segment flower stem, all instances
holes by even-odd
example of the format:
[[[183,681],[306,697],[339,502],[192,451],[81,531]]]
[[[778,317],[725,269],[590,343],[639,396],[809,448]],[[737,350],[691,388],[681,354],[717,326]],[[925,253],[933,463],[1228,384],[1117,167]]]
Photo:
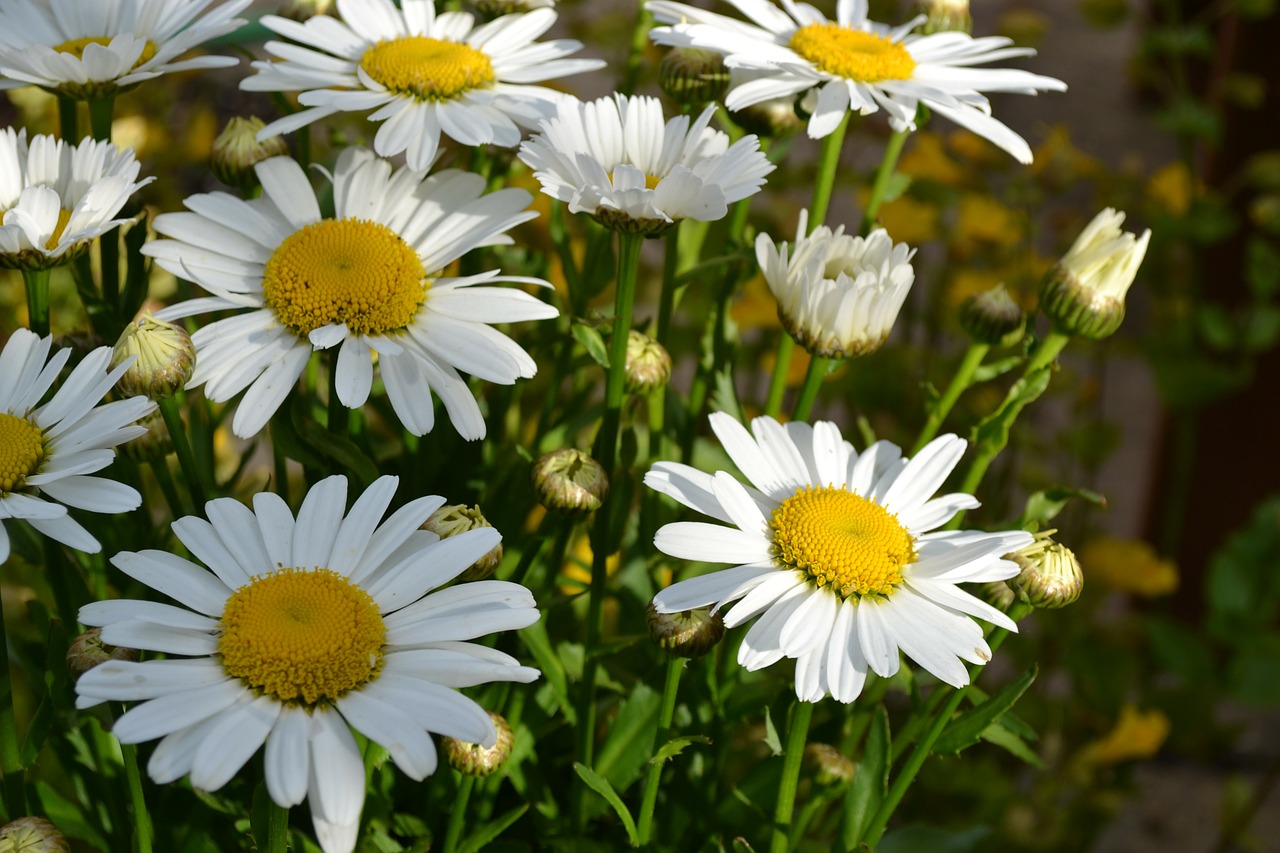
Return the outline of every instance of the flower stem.
[[[860,233],[864,235],[872,230],[886,195],[889,183],[908,135],[908,131],[894,131],[888,143],[874,182],[864,215]]]
[[[3,778],[4,807],[10,819],[28,815],[25,785],[25,771],[22,765],[14,710],[9,648],[2,600],[0,600],[0,774]]]
[[[205,493],[204,482],[189,443],[176,397],[169,397],[158,401],[158,405],[174,446],[193,505],[194,512],[198,513],[205,503]]]
[[[265,853],[285,853],[289,845],[289,808],[277,805],[268,795],[267,799],[267,835],[265,848]]]
[[[102,296],[111,317],[117,326],[121,325],[118,315],[120,311],[119,286],[119,229],[117,228],[101,235],[99,242],[101,273]],[[92,135],[95,140],[110,142],[112,135],[112,126],[114,102],[114,95],[101,98],[92,98],[87,101]],[[113,328],[113,332],[118,332],[120,328]]]
[[[681,674],[687,662],[685,658],[670,656],[668,663],[658,723],[655,733],[653,751],[655,757],[649,763],[643,791],[641,807],[637,824],[637,836],[640,847],[649,843],[663,762],[656,760],[656,753],[669,741]]]
[[[963,392],[972,385],[974,374],[991,348],[989,344],[975,342],[971,343],[944,394],[930,406],[926,422],[910,454],[913,456],[934,438],[945,419]]]
[[[795,706],[788,734],[784,763],[776,804],[770,847],[770,853],[787,853],[789,846],[789,830],[791,825],[800,769],[814,707],[813,703],[798,701]]]
[[[134,853],[151,853],[153,832],[152,822],[146,804],[138,759],[137,745],[122,743],[120,745],[130,802],[133,810],[134,832]],[[122,704],[114,704],[114,712],[117,719],[125,710]]]
[[[828,211],[843,142],[852,113],[848,112],[834,131],[823,139],[817,176],[816,176],[809,218],[809,232],[824,224]]]
[[[450,815],[442,848],[442,853],[456,853],[466,821],[467,806],[476,782],[476,777],[469,775],[463,775],[457,793],[454,798],[452,810]]]
[[[61,140],[72,145],[78,143],[80,139],[78,125],[78,100],[62,95],[58,96],[59,133]]]
[[[774,368],[764,409],[764,415],[776,418],[780,413],[792,356],[795,346],[795,341],[789,334],[785,333],[779,338]]]
[[[664,258],[659,308],[656,324],[655,340],[666,348],[670,330],[671,316],[673,312],[677,268],[679,261],[679,246],[678,239],[680,227],[670,229],[664,238]]]
[[[25,286],[28,310],[28,323],[30,330],[42,337],[50,334],[49,277],[50,279],[50,269],[22,269]]]
[[[807,421],[809,417],[822,382],[834,360],[813,355],[809,363],[802,388],[796,403],[792,419],[796,421]]]

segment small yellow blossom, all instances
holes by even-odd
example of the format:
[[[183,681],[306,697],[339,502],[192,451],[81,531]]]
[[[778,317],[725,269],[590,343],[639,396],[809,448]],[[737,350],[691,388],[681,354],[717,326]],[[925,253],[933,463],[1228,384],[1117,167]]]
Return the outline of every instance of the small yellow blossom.
[[[979,243],[1005,247],[1017,244],[1023,238],[1023,224],[1018,214],[992,196],[974,193],[964,195],[959,202],[955,226],[952,231],[952,244],[961,247],[970,248]]]
[[[882,206],[879,213],[882,225],[894,241],[917,245],[927,242],[936,238],[938,234],[939,210],[934,205],[904,196]]]
[[[1170,213],[1176,216],[1185,215],[1189,208],[1193,189],[1191,175],[1182,161],[1175,161],[1165,166],[1152,175],[1147,184],[1147,192],[1150,198]]]
[[[1159,558],[1152,546],[1144,541],[1103,538],[1089,543],[1081,552],[1081,563],[1088,581],[1105,586],[1113,590],[1151,597],[1170,594],[1178,588],[1179,576],[1176,564],[1169,560]]]
[[[1112,729],[1101,738],[1086,745],[1076,759],[1083,765],[1093,767],[1109,766],[1130,761],[1149,759],[1157,753],[1169,735],[1171,727],[1170,719],[1158,708],[1140,712],[1134,705],[1126,704],[1121,708],[1120,715]]]
[[[900,159],[899,170],[908,175],[914,180],[929,181],[956,187],[969,185],[972,181],[969,172],[946,151],[941,137],[933,133],[924,131],[913,134],[911,146]]]

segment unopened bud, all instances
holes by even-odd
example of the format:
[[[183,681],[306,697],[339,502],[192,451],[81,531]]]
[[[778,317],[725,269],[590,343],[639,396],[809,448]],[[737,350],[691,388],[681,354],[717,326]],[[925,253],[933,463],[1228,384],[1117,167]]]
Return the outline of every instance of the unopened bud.
[[[715,52],[689,47],[674,47],[664,57],[659,70],[659,84],[663,91],[677,103],[683,106],[699,107],[722,98],[727,90],[730,76],[722,55]]]
[[[1002,283],[993,288],[968,297],[960,304],[959,317],[961,326],[975,342],[996,346],[1012,346],[1022,339],[1025,327],[1025,319],[1021,308],[1011,297]]]
[[[722,616],[718,613],[712,614],[709,607],[674,613],[659,613],[651,602],[646,612],[646,618],[650,639],[661,648],[673,655],[688,658],[701,657],[711,650],[723,637],[725,628]]]
[[[1005,581],[991,581],[980,584],[976,590],[979,597],[993,606],[1003,611],[1007,611],[1017,598],[1016,594]]]
[[[478,506],[470,507],[463,505],[445,505],[433,513],[422,526],[425,530],[435,533],[443,539],[475,529],[493,527],[482,514]],[[502,544],[500,543],[478,559],[467,569],[458,576],[457,580],[465,582],[481,580],[492,575],[501,561],[503,554]]]
[[[532,469],[532,483],[539,500],[545,507],[571,513],[594,511],[602,505],[609,492],[608,475],[600,464],[586,453],[572,448],[564,448],[544,455],[536,461]]]
[[[247,118],[233,117],[214,141],[210,157],[210,169],[221,182],[243,189],[255,187],[258,180],[254,170],[256,164],[269,158],[289,154],[287,145],[282,136],[273,136],[259,142],[257,134],[264,129],[265,123],[257,116]],[[323,14],[323,12],[313,12],[309,14]]]
[[[138,421],[137,425],[145,427],[148,432],[117,447],[117,451],[123,456],[136,463],[159,461],[173,451],[173,442],[162,414],[158,409],[154,409]]]
[[[832,745],[817,742],[807,744],[804,749],[803,764],[820,785],[843,785],[852,781],[856,768],[856,764]]]
[[[1019,564],[1022,570],[1016,577],[1009,579],[1007,583],[1019,599],[1039,609],[1057,609],[1073,603],[1080,595],[1083,585],[1083,575],[1080,564],[1072,551],[1049,538],[1055,530],[1039,533],[1031,545],[1004,557]]]
[[[75,680],[91,669],[108,661],[136,661],[140,658],[138,651],[134,649],[116,647],[104,643],[101,639],[101,628],[93,628],[78,636],[69,646],[66,657],[67,666]]]
[[[1140,236],[1120,229],[1125,213],[1108,208],[1098,214],[1079,236],[1065,256],[1050,269],[1042,284],[1040,295],[1041,310],[1053,320],[1055,329],[1065,334],[1094,339],[1106,338],[1117,330],[1125,317],[1125,296],[1145,255],[1150,237],[1149,229]]]
[[[449,765],[463,774],[480,777],[490,776],[505,764],[511,752],[514,738],[512,730],[506,720],[499,714],[489,711],[488,715],[493,722],[496,732],[496,742],[490,747],[442,736],[441,741]]]
[[[640,332],[632,330],[628,337],[625,361],[625,379],[627,393],[646,395],[665,386],[670,378],[672,367],[672,360],[666,349],[656,341]]]
[[[131,357],[137,357],[117,382],[117,391],[123,396],[144,396],[154,400],[166,399],[185,386],[195,368],[195,349],[186,331],[181,326],[157,320],[148,313],[126,327],[114,348],[111,361],[113,368]]]
[[[22,817],[0,827],[0,853],[67,853],[70,849],[69,843],[53,823],[43,817]]]
[[[554,0],[474,0],[472,5],[486,18],[493,18],[509,14],[526,12],[541,8],[550,8],[555,6]]]
[[[967,34],[972,32],[972,20],[969,7],[969,0],[921,0],[917,5],[918,11],[928,17],[920,31],[923,35],[941,32],[962,32]]]

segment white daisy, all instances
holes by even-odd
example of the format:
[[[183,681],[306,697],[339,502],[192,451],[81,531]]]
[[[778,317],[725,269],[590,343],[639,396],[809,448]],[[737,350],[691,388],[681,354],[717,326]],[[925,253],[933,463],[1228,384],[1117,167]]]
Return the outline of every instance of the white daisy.
[[[40,404],[69,358],[71,349],[59,349],[50,359],[51,337],[39,337],[25,328],[13,332],[0,355],[0,564],[9,558],[10,540],[3,523],[7,519],[23,519],[39,532],[70,547],[90,553],[100,551],[100,543],[68,514],[68,507],[110,515],[137,509],[142,500],[135,489],[110,479],[88,476],[110,465],[115,456],[113,448],[145,433],[147,429],[133,424],[156,408],[154,403],[142,396],[96,405],[128,367],[131,360],[109,370],[111,348],[101,346],[82,359],[47,403]]]
[[[138,179],[140,167],[131,149],[118,149],[109,142],[86,138],[74,147],[51,136],[37,135],[28,146],[25,130],[0,130],[0,211],[4,211],[0,232],[0,267],[38,269],[59,265],[86,251],[94,239],[130,219],[113,219],[134,192],[155,178]]]
[[[560,104],[556,116],[543,122],[541,130],[522,145],[519,157],[534,170],[546,194],[568,203],[571,212],[586,212],[612,229],[651,234],[660,233],[682,218],[714,221],[727,215],[727,205],[757,193],[774,167],[759,149],[757,137],[747,135],[731,146],[727,135],[707,127],[716,107],[710,104],[695,120],[683,115],[664,122],[661,104],[656,98],[616,95],[585,103],[567,100]]]
[[[252,510],[230,497],[206,503],[209,521],[191,515],[173,523],[174,534],[208,569],[165,551],[122,552],[111,559],[120,570],[183,605],[133,600],[100,601],[81,608],[80,621],[101,628],[104,643],[185,657],[141,662],[111,661],[88,671],[76,684],[80,709],[108,701],[141,702],[117,720],[112,731],[125,744],[161,739],[147,766],[152,779],[163,784],[189,774],[195,789],[221,789],[265,743],[265,778],[270,797],[283,808],[309,800],[317,837],[326,853],[354,849],[365,790],[365,769],[352,729],[385,747],[401,771],[418,782],[435,771],[438,757],[429,732],[492,746],[497,736],[486,710],[453,689],[500,681],[531,682],[540,674],[505,653],[467,641],[493,633],[524,628],[540,618],[530,591],[516,584],[492,580],[458,584],[434,593],[498,543],[501,537],[493,528],[477,529],[442,540],[419,527],[445,499],[433,496],[413,500],[379,524],[394,495],[399,478],[383,476],[359,497],[344,518],[348,481],[335,475],[311,488],[295,517],[282,499],[271,493],[256,494]]]
[[[254,62],[257,74],[241,82],[241,89],[256,91],[297,91],[305,109],[270,124],[260,133],[260,138],[287,133],[338,112],[374,110],[369,120],[383,122],[375,137],[374,148],[383,157],[405,152],[410,166],[426,170],[436,156],[441,132],[465,146],[491,144],[512,148],[520,142],[521,127],[534,127],[564,95],[546,87],[526,85],[602,68],[603,60],[565,58],[582,48],[580,41],[565,39],[535,43],[557,20],[551,7],[502,17],[475,28],[472,14],[454,11],[437,14],[433,0],[403,0],[400,10],[389,0],[337,0],[340,19],[319,16],[302,23],[268,14],[260,22],[293,42],[268,42],[265,49],[278,60]]]
[[[501,385],[534,375],[538,366],[519,345],[487,324],[557,317],[557,309],[519,290],[481,286],[501,281],[550,286],[540,279],[499,276],[498,270],[454,279],[438,272],[475,247],[511,243],[504,231],[535,216],[526,190],[505,189],[484,195],[484,177],[451,169],[431,175],[392,165],[366,150],[346,149],[338,159],[334,179],[335,218],[326,219],[301,167],[289,158],[271,158],[256,165],[264,197],[248,201],[223,193],[199,194],[184,201],[190,212],[162,214],[153,221],[156,231],[174,239],[151,242],[142,249],[168,271],[196,282],[215,296],[183,302],[155,314],[165,320],[233,308],[255,309],[202,327],[191,338],[197,349],[196,368],[188,387],[204,385],[207,397],[220,403],[248,388],[233,419],[233,432],[247,438],[262,429],[302,373],[313,351],[339,346],[336,381],[339,400],[349,408],[363,406],[371,390],[375,352],[389,400],[406,429],[419,436],[433,428],[432,391],[440,397],[456,430],[467,439],[483,438],[486,426],[477,403],[458,370]]]
[[[778,315],[786,331],[809,352],[825,358],[846,358],[874,351],[885,342],[915,277],[910,261],[915,252],[904,243],[895,244],[884,229],[877,228],[864,238],[845,235],[843,225],[834,230],[821,225],[805,236],[799,236],[792,250],[762,233],[756,239],[756,256],[765,279],[778,302]],[[800,215],[796,234],[806,235],[809,215],[805,209]]]
[[[198,17],[214,0],[0,0],[0,90],[35,85],[53,92],[79,98],[101,98],[170,72],[233,66],[239,61],[232,57],[203,56],[186,59],[178,58],[206,41],[231,32],[246,23],[235,15],[246,8],[252,0],[229,0],[206,15]]]
[[[954,435],[939,437],[908,461],[893,444],[880,440],[858,455],[831,422],[781,424],[767,416],[753,420],[751,432],[725,413],[712,414],[713,430],[749,485],[722,471],[712,475],[679,463],[657,462],[644,479],[648,486],[726,524],[683,522],[664,525],[654,540],[659,550],[678,558],[740,565],[673,584],[653,599],[658,612],[674,612],[738,602],[723,615],[730,629],[759,616],[743,640],[737,660],[748,670],[758,670],[785,657],[796,659],[796,693],[802,701],[816,702],[829,693],[840,702],[851,702],[861,693],[868,669],[887,678],[899,669],[899,650],[947,684],[962,686],[969,682],[964,662],[986,663],[991,654],[980,627],[967,613],[1014,631],[1017,627],[1005,614],[958,588],[959,583],[1005,579],[1017,575],[1019,566],[1000,557],[1033,541],[1027,532],[938,531],[956,512],[978,506],[972,495],[951,494],[930,498],[959,461],[966,443]]]
[[[726,0],[753,21],[754,25],[669,0],[650,0],[646,5],[658,21],[673,25],[652,30],[654,42],[675,46],[689,46],[723,53],[727,67],[768,73],[731,90],[724,103],[731,110],[817,88],[818,93],[808,128],[809,136],[821,139],[834,131],[849,109],[865,115],[884,109],[894,130],[914,130],[917,108],[921,105],[992,141],[1025,164],[1032,161],[1032,152],[1023,139],[991,115],[990,103],[980,92],[1004,92],[1034,94],[1038,91],[1064,91],[1067,85],[1056,79],[1015,69],[979,69],[972,66],[1036,53],[1032,49],[1010,47],[1011,41],[1003,37],[974,38],[961,32],[910,35],[924,15],[895,28],[867,20],[867,0],[838,0],[836,21],[830,21],[810,4],[781,0],[782,10],[765,0]]]

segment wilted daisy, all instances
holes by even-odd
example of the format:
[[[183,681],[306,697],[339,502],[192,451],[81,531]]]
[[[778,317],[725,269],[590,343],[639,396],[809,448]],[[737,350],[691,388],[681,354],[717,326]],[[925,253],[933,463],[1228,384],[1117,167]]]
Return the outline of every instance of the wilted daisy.
[[[102,642],[182,657],[142,662],[112,661],[96,666],[76,682],[78,708],[110,701],[141,702],[118,719],[111,731],[125,744],[161,739],[147,766],[152,779],[163,784],[189,774],[194,788],[210,791],[222,788],[263,745],[267,792],[281,808],[309,801],[317,836],[326,853],[353,850],[365,792],[364,761],[351,729],[384,746],[402,772],[419,782],[437,769],[432,732],[492,747],[497,735],[485,709],[454,689],[499,681],[530,682],[540,674],[505,653],[468,641],[496,632],[524,628],[540,618],[529,590],[500,580],[459,584],[432,594],[500,542],[494,528],[479,528],[444,540],[418,527],[445,499],[433,496],[414,499],[379,524],[393,497],[399,478],[381,477],[346,512],[347,480],[335,475],[311,487],[295,518],[283,500],[270,492],[254,495],[253,510],[229,497],[207,503],[208,521],[191,515],[173,523],[174,534],[205,567],[164,551],[121,552],[111,560],[123,573],[173,598],[180,606],[150,601],[114,600],[91,603],[79,611],[82,623],[102,627]]]
[[[560,104],[556,116],[544,122],[540,131],[522,145],[519,157],[533,169],[546,194],[568,203],[570,211],[587,213],[612,229],[647,234],[660,233],[682,218],[712,221],[726,216],[727,205],[756,193],[774,167],[761,152],[755,136],[745,136],[731,146],[727,135],[707,127],[716,107],[709,105],[695,120],[683,115],[664,122],[661,105],[657,98],[616,95],[585,103],[567,100]]]
[[[61,348],[50,357],[51,337],[39,337],[25,328],[13,332],[0,355],[0,563],[8,559],[11,544],[3,523],[7,519],[23,519],[39,532],[70,547],[87,552],[100,551],[100,543],[68,514],[68,507],[110,515],[137,509],[142,500],[135,489],[110,479],[88,476],[110,465],[115,456],[113,448],[145,433],[147,429],[133,424],[156,407],[149,399],[138,397],[97,405],[128,366],[127,362],[109,371],[111,349],[103,346],[93,351],[72,370],[55,394],[44,405],[40,405],[72,352]]]
[[[658,20],[673,26],[655,28],[650,35],[659,44],[694,47],[723,53],[727,67],[767,73],[730,90],[724,104],[731,110],[817,88],[818,92],[807,130],[813,139],[830,135],[850,110],[866,115],[884,109],[894,130],[914,130],[917,109],[921,104],[996,144],[1024,163],[1032,162],[1032,152],[1024,140],[992,116],[990,102],[981,92],[1008,92],[1026,94],[1067,88],[1061,80],[1014,69],[979,69],[972,66],[1036,53],[1032,49],[1010,47],[1012,40],[1002,37],[973,38],[963,32],[941,32],[928,35],[909,34],[924,19],[923,15],[895,28],[867,20],[867,0],[838,0],[836,21],[828,20],[811,5],[782,0],[783,10],[761,0],[727,0],[755,23],[750,24],[670,0],[650,0],[645,6]]]
[[[728,414],[712,414],[712,428],[749,485],[721,470],[712,475],[682,464],[659,461],[645,477],[646,485],[724,523],[682,522],[662,526],[654,541],[659,550],[677,558],[739,565],[674,584],[657,595],[653,603],[660,613],[734,604],[723,617],[730,629],[759,616],[742,641],[737,661],[748,670],[759,670],[785,657],[796,659],[796,695],[813,703],[828,694],[845,703],[857,698],[869,670],[887,678],[898,670],[900,650],[931,674],[956,687],[969,683],[965,662],[986,663],[992,654],[972,614],[1013,631],[1017,626],[1002,612],[960,589],[958,583],[1012,578],[1019,566],[1000,557],[1033,541],[1027,532],[938,531],[957,512],[979,505],[967,493],[931,497],[959,461],[966,443],[954,435],[939,437],[909,460],[893,444],[880,440],[858,455],[832,422],[780,424],[768,416],[753,420],[751,433]]]
[[[785,243],[777,244],[766,234],[757,235],[756,256],[765,279],[778,302],[778,315],[786,331],[808,351],[823,358],[846,358],[873,351],[885,342],[915,277],[910,261],[915,252],[904,243],[895,244],[884,229],[878,227],[865,238],[845,235],[843,225],[834,230],[821,225],[807,236],[808,210],[800,213],[795,246],[790,251]]]
[[[491,143],[510,148],[520,143],[521,127],[534,127],[564,95],[546,87],[526,85],[602,68],[602,60],[565,58],[583,47],[577,40],[534,41],[553,25],[557,14],[550,7],[502,17],[475,28],[472,14],[454,11],[437,14],[433,0],[404,0],[400,9],[389,0],[337,0],[340,20],[319,16],[302,23],[278,16],[264,16],[260,23],[296,43],[267,42],[266,51],[279,59],[252,63],[258,74],[241,82],[241,89],[256,91],[298,91],[303,110],[269,124],[259,136],[287,133],[338,112],[375,110],[368,119],[383,123],[374,139],[375,150],[384,157],[406,152],[409,166],[426,170],[436,155],[441,132],[467,147]]]
[[[215,0],[0,0],[0,90],[33,84],[53,92],[78,98],[101,98],[170,72],[232,66],[239,61],[232,57],[204,56],[183,59],[179,58],[202,43],[235,30],[246,22],[234,16],[249,6],[251,0],[229,0],[202,17],[201,13]]]
[[[191,337],[196,347],[196,369],[188,387],[203,385],[210,400],[224,402],[247,388],[233,420],[233,432],[246,438],[260,431],[300,377],[313,351],[339,346],[335,383],[340,401],[350,409],[363,406],[372,388],[375,351],[388,399],[407,430],[421,436],[435,424],[431,391],[440,397],[456,430],[467,439],[483,438],[486,428],[478,404],[458,371],[505,385],[536,374],[536,364],[519,345],[487,324],[553,318],[557,309],[519,290],[481,286],[502,281],[550,286],[540,279],[500,277],[497,270],[463,277],[442,277],[438,272],[474,247],[511,243],[504,231],[535,216],[526,190],[505,189],[485,195],[483,177],[450,169],[432,175],[393,166],[364,149],[346,149],[339,158],[334,175],[335,218],[322,218],[317,198],[301,167],[289,158],[271,158],[255,166],[265,196],[247,201],[224,193],[197,194],[184,201],[189,211],[156,216],[154,228],[173,239],[151,242],[142,249],[171,273],[194,281],[214,295],[177,304],[155,314],[165,320],[233,308],[254,309],[201,328]]]
[[[113,219],[133,192],[155,179],[137,180],[140,167],[131,149],[118,149],[109,142],[86,139],[73,146],[51,136],[36,135],[28,145],[25,129],[16,131],[8,127],[0,132],[0,210],[4,210],[0,233],[0,266],[9,268],[42,269],[65,263],[89,248],[92,240],[130,219]]]

